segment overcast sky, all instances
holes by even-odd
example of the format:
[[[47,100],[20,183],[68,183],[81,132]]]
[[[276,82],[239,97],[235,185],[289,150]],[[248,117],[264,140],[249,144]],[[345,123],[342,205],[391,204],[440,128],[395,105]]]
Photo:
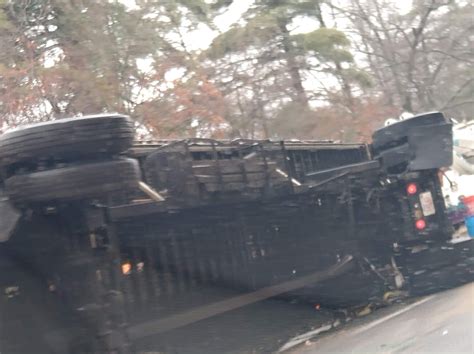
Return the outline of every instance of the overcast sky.
[[[214,19],[214,23],[220,32],[224,32],[241,19],[242,14],[246,12],[255,0],[237,0],[232,3],[226,11]],[[200,50],[208,48],[208,47],[219,33],[202,24],[199,29],[186,33],[184,37],[185,44],[188,50]],[[292,34],[305,33],[315,30],[319,27],[318,22],[314,19],[299,17],[289,26]],[[394,0],[392,5],[397,7],[401,13],[406,12],[411,6],[413,0]],[[183,70],[175,68],[168,71],[165,77],[168,82],[178,79],[184,74]],[[145,72],[152,70],[152,61],[147,57],[137,61],[139,68]],[[311,78],[305,79],[305,87],[318,87],[320,84],[316,82]],[[119,0],[128,7],[132,9],[137,6],[134,0]],[[343,7],[346,0],[334,0],[339,7]],[[338,20],[337,27],[344,31],[344,22]],[[333,79],[329,78],[325,78],[326,84],[331,85]],[[337,26],[328,19],[327,22],[329,26]]]
[[[214,23],[221,32],[225,32],[234,24],[238,22],[244,12],[253,4],[255,0],[238,0],[233,2],[225,12],[215,18]],[[200,28],[185,35],[185,43],[189,51],[190,50],[194,50],[205,49],[210,45],[212,41],[219,33],[210,29],[203,24]],[[292,24],[292,34],[310,32],[318,27],[317,21],[311,19],[299,18],[296,22]],[[413,0],[398,0],[393,2],[401,12],[406,12],[411,6]],[[130,8],[133,8],[137,6],[135,0],[118,0]],[[346,0],[336,0],[339,6],[343,7]],[[338,26],[344,26],[340,22]]]

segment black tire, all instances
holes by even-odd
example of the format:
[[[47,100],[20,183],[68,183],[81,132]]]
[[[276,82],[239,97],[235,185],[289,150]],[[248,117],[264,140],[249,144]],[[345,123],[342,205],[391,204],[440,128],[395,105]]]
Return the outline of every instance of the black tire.
[[[32,161],[39,158],[81,158],[91,156],[103,155],[108,156],[120,153],[126,150],[132,145],[134,133],[133,122],[126,116],[114,114],[116,115],[100,115],[63,119],[49,122],[30,125],[13,130],[0,136],[0,166],[8,166],[19,162]]]
[[[403,121],[401,121],[375,131],[373,135],[373,143],[372,143],[374,150],[378,151],[390,147],[396,146],[398,141],[401,145],[407,141],[401,141],[404,139],[406,140],[411,128],[446,123],[447,121],[443,114],[439,112],[432,112],[430,113],[421,114]]]
[[[5,181],[5,189],[6,193],[14,203],[24,204],[51,201],[79,200],[102,196],[115,192],[137,190],[140,177],[140,172],[138,163],[135,159],[123,159],[89,163],[51,170],[36,172],[28,174],[12,176]]]

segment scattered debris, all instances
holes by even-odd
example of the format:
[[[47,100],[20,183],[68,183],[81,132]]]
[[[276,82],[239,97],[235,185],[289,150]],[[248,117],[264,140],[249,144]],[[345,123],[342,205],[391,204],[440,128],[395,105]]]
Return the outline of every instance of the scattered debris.
[[[306,342],[320,334],[328,331],[332,329],[334,325],[330,324],[329,324],[322,326],[317,329],[311,331],[295,337],[291,339],[281,347],[278,351],[279,352],[283,352],[289,349]]]
[[[9,286],[4,289],[4,293],[7,297],[8,298],[13,298],[20,295],[20,287],[18,286]]]
[[[357,311],[356,310],[356,315],[357,317],[361,317],[369,315],[372,311],[372,304],[368,304],[368,305]]]
[[[406,291],[397,290],[393,290],[391,291],[387,291],[383,296],[383,301],[387,304],[391,304],[401,299],[405,298],[410,294]]]

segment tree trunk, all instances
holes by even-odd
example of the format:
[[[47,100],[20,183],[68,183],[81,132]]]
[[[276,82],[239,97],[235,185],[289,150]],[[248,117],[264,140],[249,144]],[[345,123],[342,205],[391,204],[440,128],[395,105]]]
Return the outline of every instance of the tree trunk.
[[[302,81],[297,62],[295,56],[293,45],[292,45],[289,32],[286,26],[287,24],[285,20],[280,20],[279,25],[281,32],[283,36],[283,47],[285,54],[287,64],[293,87],[295,91],[296,95],[296,101],[305,107],[308,107],[308,98],[303,86]]]

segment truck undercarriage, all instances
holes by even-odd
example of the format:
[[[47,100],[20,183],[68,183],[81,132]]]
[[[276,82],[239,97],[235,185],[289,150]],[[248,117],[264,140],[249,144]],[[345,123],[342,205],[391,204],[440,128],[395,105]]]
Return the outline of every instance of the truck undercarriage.
[[[5,196],[2,201],[5,228],[2,235],[2,284],[5,294],[3,304],[6,326],[2,336],[7,338],[20,329],[32,337],[36,347],[58,353],[105,352],[133,352],[141,339],[190,324],[271,297],[296,297],[317,302],[329,307],[347,307],[382,301],[386,291],[401,289],[420,289],[422,274],[470,257],[471,241],[461,247],[450,246],[452,226],[447,218],[438,173],[452,162],[451,124],[439,113],[428,113],[374,132],[373,144],[338,144],[327,141],[268,141],[191,139],[176,141],[141,142],[127,149],[128,130],[106,117],[115,134],[95,136],[100,155],[90,156],[91,150],[56,149],[57,144],[36,140],[40,154],[23,149],[19,157],[8,151],[0,152]],[[44,308],[45,324],[24,326],[32,307]],[[3,138],[6,151],[22,136],[17,133]],[[2,339],[6,352],[15,351],[15,345],[30,345]],[[100,149],[102,141],[116,134],[121,139]],[[86,131],[93,121],[82,120],[74,130]],[[45,127],[34,127],[33,133],[43,136]],[[462,281],[472,281],[472,273],[464,272]],[[58,130],[46,128],[54,137]]]

